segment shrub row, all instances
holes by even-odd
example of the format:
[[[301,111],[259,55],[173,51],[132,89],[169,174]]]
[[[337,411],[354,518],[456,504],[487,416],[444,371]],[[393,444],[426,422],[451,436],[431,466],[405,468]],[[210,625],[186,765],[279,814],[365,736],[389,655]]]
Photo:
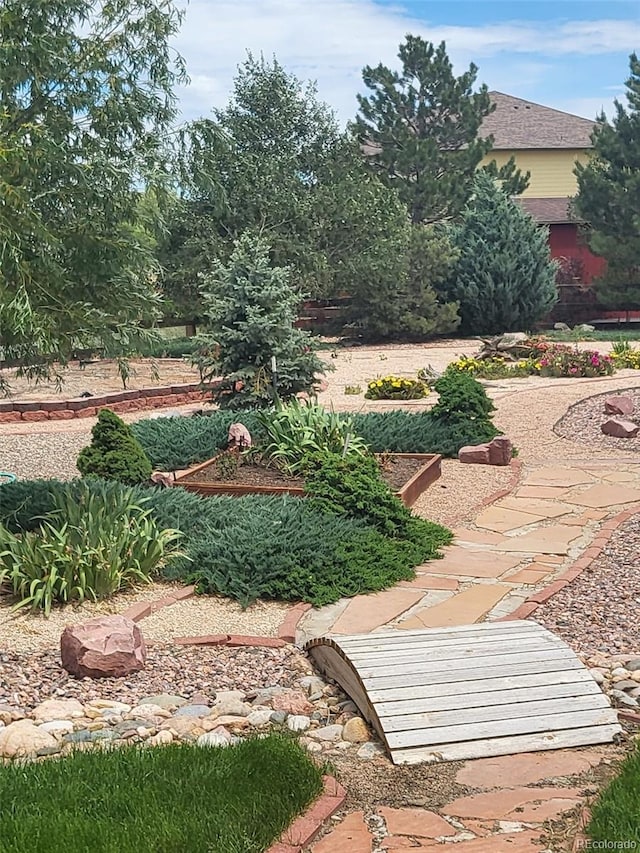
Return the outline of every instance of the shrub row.
[[[388,536],[376,527],[366,511],[359,519],[347,508],[336,507],[336,512],[320,510],[309,502],[290,497],[201,497],[178,488],[163,490],[136,486],[132,491],[134,499],[150,510],[158,528],[179,529],[183,534],[181,545],[185,555],[171,561],[163,570],[165,578],[197,583],[199,591],[230,596],[246,606],[257,598],[307,601],[317,606],[333,602],[341,597],[381,589],[413,577],[415,566],[437,555],[438,547],[450,541],[451,535],[445,528],[411,517],[403,537]],[[20,481],[2,487],[1,522],[15,533],[38,529],[39,517],[52,510],[67,490],[73,495],[84,487],[77,480],[67,484],[53,480]],[[122,489],[119,483],[90,479],[83,482],[98,493]]]

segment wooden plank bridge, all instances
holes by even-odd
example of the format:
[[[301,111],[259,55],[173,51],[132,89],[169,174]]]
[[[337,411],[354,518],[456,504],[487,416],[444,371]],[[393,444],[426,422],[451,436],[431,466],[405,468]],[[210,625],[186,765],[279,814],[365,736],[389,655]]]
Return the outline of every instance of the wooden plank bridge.
[[[510,621],[458,627],[326,637],[310,640],[305,646],[319,669],[342,687],[380,736],[394,764],[457,760],[609,742],[621,731],[616,712],[577,655],[559,638],[534,621]]]

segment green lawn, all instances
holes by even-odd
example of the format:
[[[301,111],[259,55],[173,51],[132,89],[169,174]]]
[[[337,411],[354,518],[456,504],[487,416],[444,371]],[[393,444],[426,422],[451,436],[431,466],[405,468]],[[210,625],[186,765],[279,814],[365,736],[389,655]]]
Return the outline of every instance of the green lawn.
[[[588,828],[588,834],[593,841],[609,843],[610,849],[640,849],[640,746],[622,764],[619,775],[602,791],[592,810],[592,818]]]
[[[102,752],[77,752],[61,759],[0,767],[0,850],[4,853],[210,853],[261,853],[322,790],[321,773],[294,740],[276,734],[263,739],[250,739],[226,748],[210,748],[179,744],[156,748],[125,748]]]

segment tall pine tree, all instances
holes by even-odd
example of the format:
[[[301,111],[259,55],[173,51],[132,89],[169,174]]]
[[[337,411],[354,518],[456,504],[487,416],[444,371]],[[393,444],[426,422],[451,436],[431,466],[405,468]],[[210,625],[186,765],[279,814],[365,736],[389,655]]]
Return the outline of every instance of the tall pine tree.
[[[610,124],[602,113],[592,136],[593,155],[588,165],[577,164],[575,171],[578,183],[578,194],[574,202],[575,212],[586,221],[589,247],[595,254],[607,259],[607,272],[595,286],[599,299],[606,304],[622,308],[640,308],[640,61],[635,53],[630,56],[630,78],[626,81],[628,108],[624,107],[619,101],[615,100],[615,114]]]
[[[478,136],[483,119],[494,109],[485,84],[473,93],[478,68],[473,64],[459,77],[455,76],[443,42],[437,47],[419,37],[408,35],[398,50],[403,72],[393,71],[381,64],[363,69],[364,84],[374,93],[367,97],[358,95],[360,113],[352,127],[365,153],[369,168],[389,186],[395,188],[409,211],[412,224],[428,224],[455,217],[460,213],[471,193],[475,171],[492,146],[492,139]],[[500,169],[491,163],[491,172],[501,181],[508,195],[519,195],[526,187],[529,179],[518,171],[513,158]]]
[[[463,214],[461,223],[455,230],[454,243],[461,254],[453,274],[446,283],[438,288],[443,299],[458,301],[461,318],[460,331],[464,334],[496,334],[517,330],[528,330],[549,311],[557,298],[555,281],[556,265],[550,258],[546,230],[537,226],[531,217],[505,195],[489,175],[479,172],[475,178],[474,194]]]

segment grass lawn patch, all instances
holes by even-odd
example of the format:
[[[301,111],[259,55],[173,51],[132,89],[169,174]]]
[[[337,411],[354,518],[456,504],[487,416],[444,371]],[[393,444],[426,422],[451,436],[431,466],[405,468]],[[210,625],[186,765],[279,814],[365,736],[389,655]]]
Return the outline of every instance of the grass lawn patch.
[[[260,853],[268,848],[300,813],[322,792],[322,774],[295,741],[278,734],[262,739],[250,739],[225,748],[210,748],[178,743],[160,748],[127,748],[104,752],[78,752],[57,760],[0,767],[0,847],[3,853],[88,853]]]
[[[640,746],[622,763],[619,775],[604,788],[592,809],[592,818],[587,829],[588,836],[595,842],[607,842],[612,850],[616,841],[618,849],[633,849],[640,848]]]

